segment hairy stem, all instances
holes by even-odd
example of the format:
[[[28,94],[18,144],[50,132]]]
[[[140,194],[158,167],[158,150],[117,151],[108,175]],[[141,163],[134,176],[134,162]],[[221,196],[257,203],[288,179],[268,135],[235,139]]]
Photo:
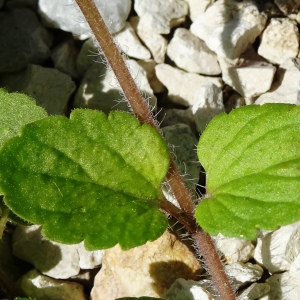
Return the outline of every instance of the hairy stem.
[[[8,218],[10,210],[7,208],[2,207],[2,214],[0,220],[0,239],[2,239],[3,233],[5,229],[7,221],[8,221]]]
[[[221,299],[228,300],[236,299],[234,293],[225,272],[214,245],[209,235],[205,233],[202,229],[197,226],[193,216],[194,208],[194,204],[192,198],[181,177],[173,160],[171,160],[170,169],[167,178],[175,196],[177,199],[182,211],[178,210],[175,206],[168,204],[163,200],[161,208],[175,217],[185,226],[194,239],[205,260],[211,275],[218,291]],[[147,123],[159,130],[157,123],[152,116],[151,112],[146,102],[143,98],[126,65],[104,21],[92,0],[76,0],[92,31],[102,50],[122,89],[124,94],[134,113],[141,123]]]
[[[196,232],[191,235],[195,242],[196,246],[199,250],[202,255],[206,265],[207,270],[210,274],[219,294],[220,298],[223,300],[229,300],[236,299],[234,291],[230,283],[226,274],[222,263],[217,252],[213,241],[211,237],[205,232],[204,232],[202,228],[198,227]],[[214,249],[214,251],[211,250]]]

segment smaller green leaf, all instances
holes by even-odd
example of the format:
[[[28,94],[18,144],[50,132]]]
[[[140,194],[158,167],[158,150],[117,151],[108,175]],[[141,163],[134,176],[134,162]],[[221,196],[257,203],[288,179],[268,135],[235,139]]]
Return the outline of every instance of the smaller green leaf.
[[[159,237],[167,227],[166,217],[159,210],[159,201],[162,196],[160,185],[168,170],[170,157],[167,146],[158,132],[149,125],[140,125],[135,116],[122,112],[113,112],[107,117],[104,113],[91,110],[74,110],[69,119],[61,116],[55,116],[40,120],[25,126],[20,136],[13,138],[6,143],[0,152],[0,175],[3,179],[0,183],[0,188],[4,193],[6,205],[20,217],[32,223],[43,225],[43,233],[47,238],[64,243],[78,243],[84,240],[86,248],[91,250],[112,247],[118,242],[124,250],[136,246]]]
[[[0,89],[0,148],[4,142],[16,135],[25,124],[47,117],[46,111],[42,108],[36,105],[34,100],[28,96],[23,94],[15,93],[9,93],[4,89]]]
[[[9,93],[4,89],[0,88],[0,148],[7,141],[18,134],[24,125],[37,120],[47,117],[46,111],[42,108],[36,105],[34,100],[28,96],[23,94],[15,93]],[[17,222],[20,224],[24,224],[24,222],[14,214],[15,213],[10,212],[9,219]],[[2,198],[0,201],[0,208],[2,204]]]
[[[226,236],[241,237],[248,239],[255,239],[258,229],[273,230],[280,226],[292,223],[300,220],[300,123],[300,107],[282,104],[266,104],[262,106],[247,106],[234,110],[228,115],[222,114],[214,118],[203,133],[198,144],[198,156],[207,174],[206,197],[201,201],[196,210],[196,219],[200,226],[209,233],[213,235],[220,233]]]

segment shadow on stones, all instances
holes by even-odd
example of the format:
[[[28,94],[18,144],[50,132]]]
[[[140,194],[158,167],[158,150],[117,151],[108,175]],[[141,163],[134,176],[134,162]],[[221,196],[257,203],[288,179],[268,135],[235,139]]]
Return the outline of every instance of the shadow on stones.
[[[25,233],[27,242],[23,242],[22,248],[25,248],[27,253],[31,253],[29,257],[35,258],[34,265],[39,271],[43,273],[51,270],[61,261],[62,257],[61,251],[59,247],[48,240],[42,238],[41,229],[39,226],[35,230],[29,231]]]
[[[181,278],[188,280],[199,280],[199,272],[194,272],[191,268],[181,261],[172,260],[167,262],[158,262],[150,264],[149,271],[150,275],[154,281],[152,284],[153,289],[159,296],[163,296],[164,293],[169,289],[176,279]],[[191,296],[192,298],[192,293]]]

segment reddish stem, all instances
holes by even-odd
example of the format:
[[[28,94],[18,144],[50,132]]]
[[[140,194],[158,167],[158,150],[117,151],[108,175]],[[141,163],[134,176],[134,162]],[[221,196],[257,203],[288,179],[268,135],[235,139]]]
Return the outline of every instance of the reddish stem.
[[[197,226],[193,216],[194,208],[194,204],[192,198],[181,177],[173,160],[171,160],[170,168],[167,177],[174,194],[182,210],[182,212],[170,203],[162,200],[161,204],[161,208],[175,217],[186,226],[188,231],[195,240],[197,246],[200,250],[206,262],[208,268],[221,298],[225,300],[235,300],[235,295],[227,277],[215,247],[209,235]],[[92,0],[76,0],[91,29],[119,82],[124,94],[134,113],[142,124],[147,123],[159,130],[157,123],[153,118],[150,110],[146,102],[143,98],[128,69],[104,21]]]

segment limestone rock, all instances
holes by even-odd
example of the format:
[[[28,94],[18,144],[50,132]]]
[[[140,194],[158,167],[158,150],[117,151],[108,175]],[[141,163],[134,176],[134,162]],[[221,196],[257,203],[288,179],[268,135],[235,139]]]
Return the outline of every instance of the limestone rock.
[[[130,23],[137,33],[137,34],[150,51],[156,63],[163,63],[165,59],[165,55],[167,50],[168,41],[161,35],[156,33],[151,29],[146,26],[141,22],[139,17],[133,17],[130,19]]]
[[[219,56],[232,59],[239,57],[242,53],[246,51],[249,47],[260,34],[264,28],[266,21],[266,16],[260,13],[255,2],[251,0],[249,0],[238,2],[234,0],[219,0],[212,5],[202,14],[198,18],[191,26],[191,32],[201,39],[205,41],[206,45]]]
[[[231,110],[245,105],[246,103],[245,98],[243,97],[239,94],[235,92],[233,93],[232,93],[228,99],[227,98],[224,104],[225,108],[225,110],[227,113],[231,111]]]
[[[269,279],[267,279],[266,283],[270,285],[271,288],[269,292],[266,296],[260,298],[260,300],[285,300],[298,299],[300,294],[300,288],[299,273],[297,274],[292,274],[289,272],[283,272],[285,273],[276,274],[272,275]]]
[[[220,113],[225,111],[223,101],[223,97],[221,88],[212,83],[208,83],[199,88],[196,101],[192,107],[192,111],[195,119],[196,127],[199,133],[202,133],[206,126],[213,117]]]
[[[160,93],[164,91],[165,89],[165,88],[161,82],[158,79],[156,75],[155,70],[156,62],[152,59],[148,59],[150,60],[138,60],[137,62],[146,72],[148,81],[154,93]]]
[[[300,1],[298,0],[274,0],[274,1],[279,8],[285,15],[289,15],[293,13],[298,13],[300,8]]]
[[[79,75],[80,76],[84,75],[84,74],[94,63],[98,63],[100,64],[105,63],[106,65],[106,61],[103,55],[97,48],[95,43],[93,39],[89,37],[83,44],[77,57],[76,62],[76,68]]]
[[[259,297],[261,297],[267,294],[270,290],[270,285],[266,283],[253,283],[240,294],[238,295],[237,300],[250,300],[263,299]]]
[[[12,10],[18,8],[25,8],[23,7],[34,9],[32,10],[36,10],[38,5],[38,1],[40,0],[8,0],[10,1],[6,1],[5,6],[6,9]],[[1,0],[0,2],[1,3]],[[1,5],[0,6],[1,8]]]
[[[103,110],[103,112],[108,113],[112,110],[122,110],[129,111],[127,102],[123,100],[121,95],[122,91],[117,82],[111,69],[107,69],[105,64],[94,63],[85,74],[77,91],[74,101],[74,107],[86,108]],[[148,82],[146,72],[135,60],[127,60],[127,64],[132,75],[136,81],[139,88],[152,107],[156,109],[156,98],[153,94],[153,92]]]
[[[260,45],[258,49],[258,54],[265,58],[271,63],[280,64],[284,63],[288,58],[294,58],[297,56],[299,49],[299,34],[296,22],[291,20],[287,18],[272,18],[269,24],[266,28],[261,37],[261,41]]]
[[[173,60],[178,67],[190,72],[198,73],[206,75],[216,75],[221,73],[216,54],[207,47],[204,42],[194,35],[188,30],[183,28],[178,28],[175,32],[173,37],[168,46],[167,51],[168,56]]]
[[[50,277],[40,274],[37,270],[33,269],[27,273],[19,280],[17,285],[20,290],[28,297],[32,297],[33,299],[62,300],[85,300],[84,290],[83,286],[77,283],[60,280],[50,278]]]
[[[71,95],[75,89],[75,85],[71,78],[67,75],[58,71],[58,70],[50,68],[46,68],[36,65],[28,65],[28,67],[22,72],[14,74],[0,74],[0,85],[11,92],[20,92],[28,95],[35,99],[37,104],[45,109],[51,115],[64,114],[68,102]]]
[[[215,1],[213,0],[187,0],[189,7],[189,13],[190,19],[194,22],[198,18],[200,14],[204,13],[209,6]]]
[[[72,245],[61,244],[45,239],[41,234],[41,227],[37,225],[33,225],[31,226],[18,226],[13,236],[13,252],[15,256],[33,264],[35,268],[44,274],[56,279],[65,279],[78,274],[81,268],[84,269],[92,269],[101,264],[104,250],[94,251],[89,251],[85,250],[83,243]]]
[[[184,175],[183,179],[190,190],[194,190],[196,185],[199,181],[200,168],[200,164],[198,161],[197,153],[195,152],[194,148],[198,141],[196,137],[189,126],[185,124],[177,124],[161,128],[162,129],[165,139],[170,147],[172,152],[175,154],[175,161],[178,167],[180,174]]]
[[[269,90],[272,84],[274,76],[276,69],[273,65],[268,63],[263,59],[257,55],[252,47],[243,54],[240,59],[232,60],[227,59],[220,57],[219,58],[220,65],[222,70],[222,77],[223,81],[233,88],[245,98],[251,99],[260,95],[264,93]]]
[[[100,266],[102,262],[102,259],[104,254],[104,250],[99,250],[89,251],[85,249],[84,242],[82,242],[74,245],[70,245],[73,246],[77,250],[79,257],[79,265],[80,269],[93,269]]]
[[[217,248],[222,254],[224,257],[227,263],[230,264],[237,262],[246,262],[252,258],[254,254],[254,246],[251,241],[237,238],[232,238],[224,237],[223,235],[219,234],[217,236],[213,237],[214,240]]]
[[[256,264],[253,264],[249,262],[247,263],[236,262],[225,266],[225,271],[230,278],[232,279],[234,288],[237,289],[244,285],[245,283],[254,282],[260,279],[263,273],[263,268]]]
[[[142,45],[137,36],[134,30],[129,22],[126,22],[124,28],[115,35],[115,39],[116,39],[118,45],[124,54],[125,53],[127,56],[139,59],[150,59],[151,55],[148,49]]]
[[[180,123],[190,125],[188,126],[192,129],[193,133],[197,134],[195,128],[194,115],[193,115],[191,107],[190,107],[186,109],[167,109],[163,108],[159,113],[157,116],[157,118],[160,123],[160,127],[162,128],[168,126],[175,125]]]
[[[24,274],[24,270],[22,270],[22,266],[15,256],[13,255],[12,250],[12,246],[11,235],[4,231],[4,232],[0,240],[0,266],[1,288],[1,296],[3,289],[8,294],[12,295],[14,293],[13,290],[14,289],[13,284]],[[3,215],[2,210],[0,215]],[[9,284],[3,284],[5,283],[11,283]]]
[[[158,64],[155,68],[158,79],[165,85],[168,90],[168,95],[169,99],[175,103],[180,104],[186,106],[191,106],[197,103],[198,93],[200,87],[209,83],[213,83],[220,88],[222,86],[222,82],[220,78],[214,77],[203,76],[196,74],[192,73],[188,73],[178,69],[166,64]]]
[[[284,63],[280,65],[278,69],[276,75],[275,73],[276,80],[273,84],[268,92],[260,96],[254,103],[261,105],[265,103],[288,103],[293,104],[300,105],[300,97],[299,93],[300,79],[300,59],[289,59]]]
[[[140,21],[147,27],[157,34],[166,34],[170,33],[171,28],[180,24],[184,22],[186,17],[188,13],[188,5],[186,1],[180,0],[151,0],[153,1],[136,0],[134,3],[134,8],[136,12],[141,19]]]
[[[212,300],[214,299],[212,295],[201,285],[201,281],[199,282],[191,280],[186,280],[181,278],[176,280],[168,291],[163,297],[169,300]]]
[[[1,13],[0,24],[0,43],[1,47],[0,56],[0,72],[14,72],[25,68],[30,63],[41,63],[47,59],[50,55],[50,47],[52,43],[52,36],[40,23],[36,15],[31,10],[24,8],[26,9],[18,9],[11,12]]]
[[[273,232],[267,233],[266,235],[262,236],[257,239],[257,245],[255,249],[254,256],[255,260],[259,263],[265,266],[271,274],[278,272],[289,270],[293,262],[295,261],[299,254],[300,244],[300,221],[291,225],[283,226],[279,229]]]
[[[75,1],[70,2],[69,0],[39,0],[39,12],[43,21],[48,27],[59,28],[62,30],[70,32],[82,39],[92,36],[91,35],[90,29],[81,12]],[[125,22],[129,14],[131,7],[131,0],[116,0],[112,1],[100,0],[94,0],[95,4],[101,12],[103,17],[111,32],[111,33],[115,33],[121,30],[125,26]]]
[[[94,287],[91,293],[91,300],[114,300],[119,297],[137,297],[141,296],[160,297],[166,292],[177,278],[192,279],[196,279],[201,268],[197,260],[187,247],[183,244],[172,234],[166,231],[160,238],[153,242],[148,242],[144,245],[123,252],[118,245],[105,251],[102,263],[102,267],[95,279]]]
[[[51,56],[52,60],[53,60],[55,69],[56,69],[66,74],[67,74],[73,78],[76,78],[78,75],[76,68],[76,61],[78,53],[78,50],[75,45],[73,40],[69,40],[60,44],[53,49]]]

